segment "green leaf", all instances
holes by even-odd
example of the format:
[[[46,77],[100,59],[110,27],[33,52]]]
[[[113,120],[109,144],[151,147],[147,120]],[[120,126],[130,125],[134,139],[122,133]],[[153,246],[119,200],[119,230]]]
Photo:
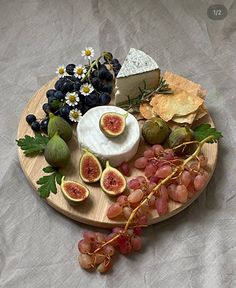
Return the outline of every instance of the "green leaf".
[[[54,169],[53,167],[49,166],[44,168],[43,167],[43,171],[47,173],[51,173],[49,171],[54,172],[49,175],[44,176],[39,179],[36,183],[41,186],[38,189],[39,194],[41,198],[48,198],[51,192],[55,194],[57,193],[57,190],[56,183],[61,184],[61,180],[63,175],[59,172]]]
[[[28,135],[25,135],[25,137],[18,140],[16,140],[18,146],[23,150],[25,155],[30,157],[38,155],[43,153],[46,146],[49,140],[49,139],[47,136],[37,133],[34,138]]]
[[[195,128],[193,132],[194,139],[200,142],[201,141],[210,136],[214,137],[210,140],[206,142],[208,143],[212,143],[216,142],[222,137],[223,137],[222,133],[216,130],[217,129],[210,126],[212,125],[204,123]]]

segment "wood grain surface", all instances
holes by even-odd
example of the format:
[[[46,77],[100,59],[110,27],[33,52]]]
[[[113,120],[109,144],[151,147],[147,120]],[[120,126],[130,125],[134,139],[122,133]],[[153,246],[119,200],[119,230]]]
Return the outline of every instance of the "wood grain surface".
[[[95,226],[107,228],[125,224],[124,219],[118,219],[115,221],[109,220],[106,216],[107,207],[115,200],[102,192],[99,184],[93,184],[91,185],[87,185],[90,191],[90,197],[78,207],[74,207],[68,204],[62,195],[59,185],[57,194],[51,194],[45,201],[56,210],[68,217],[80,222]],[[26,115],[30,113],[35,114],[38,119],[44,118],[44,113],[41,107],[46,101],[46,91],[54,86],[56,79],[53,79],[36,92],[36,93],[26,106],[26,107],[21,116],[18,128],[18,132],[17,139],[21,138],[26,135],[35,135],[25,120]],[[49,166],[42,155],[33,158],[25,156],[20,148],[18,149],[19,160],[24,173],[29,182],[37,192],[38,185],[35,182],[44,175],[42,168]],[[75,125],[73,136],[69,143],[70,150],[72,155],[70,163],[60,171],[65,175],[66,180],[73,180],[82,182],[79,175],[79,168],[80,150],[78,146],[76,131],[76,127]],[[169,218],[175,215],[187,207],[196,199],[197,199],[205,188],[194,195],[193,198],[184,204],[177,203],[172,200],[169,204],[169,213],[161,217],[153,210],[149,220],[149,224],[153,224]],[[210,176],[208,181],[209,181],[214,171],[217,159],[218,144],[205,144],[203,147],[203,152],[208,158]],[[199,123],[203,122],[213,124],[211,117],[208,115],[201,119]],[[138,153],[136,154],[141,154],[144,149],[144,143],[141,142]],[[131,177],[138,174],[141,175],[141,172],[133,168]],[[38,201],[44,201],[39,198],[38,196]]]

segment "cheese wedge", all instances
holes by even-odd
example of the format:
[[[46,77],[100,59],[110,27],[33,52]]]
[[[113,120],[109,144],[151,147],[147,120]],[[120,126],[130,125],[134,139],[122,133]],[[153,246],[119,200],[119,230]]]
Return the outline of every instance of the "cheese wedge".
[[[128,96],[131,100],[136,97],[140,94],[139,88],[154,89],[158,88],[160,77],[160,70],[157,64],[150,56],[139,50],[131,48],[128,54],[125,59],[123,64],[117,76],[115,86],[115,104],[119,106],[119,104],[128,100]]]
[[[128,114],[126,121],[126,126],[125,130],[122,134],[117,137],[113,138],[109,138],[104,135],[101,131],[99,125],[99,121],[102,115],[107,112],[114,112],[122,114],[126,114],[126,111],[118,107],[108,105],[110,106],[99,106],[92,109],[85,113],[81,120],[79,122],[77,127],[77,131],[78,141],[80,145],[96,155],[101,161],[109,160],[110,164],[115,167],[120,165],[122,162],[126,162],[132,159],[136,153],[138,149],[141,134],[139,125],[136,119],[132,114]]]

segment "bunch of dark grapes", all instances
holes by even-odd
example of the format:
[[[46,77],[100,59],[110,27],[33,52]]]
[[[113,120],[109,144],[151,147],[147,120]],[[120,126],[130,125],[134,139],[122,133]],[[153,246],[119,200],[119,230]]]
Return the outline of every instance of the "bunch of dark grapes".
[[[55,84],[54,89],[50,89],[46,92],[47,102],[43,104],[42,108],[45,113],[45,117],[40,120],[36,119],[36,116],[32,114],[27,115],[26,120],[31,127],[33,131],[47,133],[47,127],[49,120],[48,116],[50,112],[63,118],[72,125],[72,123],[69,117],[70,111],[75,108],[81,111],[82,115],[86,113],[90,109],[97,106],[106,105],[110,104],[113,88],[114,78],[122,67],[117,59],[112,59],[108,64],[107,60],[102,63],[98,61],[96,65],[91,64],[93,67],[88,75],[83,79],[75,78],[74,72],[75,64],[67,64],[66,69],[67,75],[57,80]],[[76,92],[78,95],[80,100],[78,104],[74,106],[69,106],[66,102],[66,92]],[[85,96],[80,93],[80,88],[83,83],[88,83],[92,85],[94,89],[89,95]],[[90,67],[89,65],[85,66],[88,72]]]

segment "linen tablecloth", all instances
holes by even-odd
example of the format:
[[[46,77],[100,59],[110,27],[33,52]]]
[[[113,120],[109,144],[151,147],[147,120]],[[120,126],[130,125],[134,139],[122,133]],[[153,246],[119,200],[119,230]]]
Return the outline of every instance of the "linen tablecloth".
[[[219,1],[173,0],[162,1],[154,0],[100,0],[75,1],[69,0],[0,0],[0,105],[1,109],[0,162],[0,287],[14,288],[69,287],[133,287],[173,287],[178,288],[193,287],[236,288],[236,179],[235,175],[236,141],[236,56],[236,2],[232,0]],[[40,87],[53,77],[58,64],[81,63],[81,50],[86,46],[92,46],[95,50],[95,57],[103,50],[110,50],[121,62],[131,46],[144,51],[155,59],[162,70],[170,70],[202,84],[208,91],[206,102],[215,124],[224,136],[219,145],[219,155],[216,170],[206,190],[188,209],[163,223],[154,225],[144,231],[144,246],[141,252],[130,255],[117,257],[112,272],[107,275],[102,275],[81,270],[77,260],[77,242],[82,236],[82,231],[91,227],[73,221],[61,215],[42,201],[28,183],[19,164],[15,139],[20,116],[27,102]],[[207,8],[213,4],[224,4],[229,14],[222,20],[212,20],[207,15]]]

